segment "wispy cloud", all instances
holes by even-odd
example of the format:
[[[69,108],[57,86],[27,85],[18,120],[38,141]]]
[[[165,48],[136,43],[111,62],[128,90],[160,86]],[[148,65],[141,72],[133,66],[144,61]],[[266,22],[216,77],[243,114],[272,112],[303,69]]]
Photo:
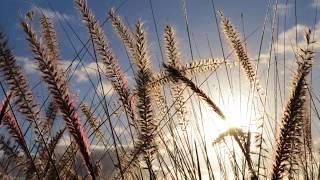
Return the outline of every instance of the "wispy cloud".
[[[106,81],[102,83],[102,87],[100,82],[99,85],[97,87],[97,91],[100,95],[105,96],[111,95],[114,91],[112,86],[110,82],[108,81]]]
[[[28,74],[33,74],[38,72],[37,69],[37,67],[35,63],[28,57],[17,56],[16,59],[19,64],[20,64],[24,71],[25,72]]]
[[[315,8],[320,7],[320,1],[318,0],[313,0],[312,4],[311,2],[311,7]]]
[[[277,8],[279,15],[284,15],[291,10],[292,6],[291,4],[284,4],[278,3],[280,4],[277,4]],[[274,7],[275,9],[276,7],[276,6]]]
[[[90,63],[81,67],[76,68],[76,65],[80,62],[77,60],[73,61],[73,63],[70,61],[65,60],[61,60],[60,62],[59,60],[59,66],[64,72],[68,67],[72,73],[74,70],[73,77],[75,81],[75,82],[80,83],[88,81],[90,77],[91,78],[96,77],[97,69],[96,63]],[[28,57],[18,56],[17,55],[16,59],[24,71],[28,74],[35,74],[39,73],[37,65],[32,59]],[[99,64],[100,67],[102,67],[102,64]]]
[[[76,70],[75,74],[77,77],[77,82],[83,82],[88,81],[89,77],[93,77],[97,75],[98,70],[97,68],[97,64],[95,62],[91,62],[91,63],[85,65],[81,67]],[[101,72],[101,68],[105,66],[100,62],[99,61],[98,65]]]
[[[54,20],[70,20],[74,18],[70,15],[68,15],[64,13],[60,13],[57,11],[53,11],[49,9],[38,7],[35,8],[36,10],[39,14],[43,14],[47,16],[48,17],[49,17]]]

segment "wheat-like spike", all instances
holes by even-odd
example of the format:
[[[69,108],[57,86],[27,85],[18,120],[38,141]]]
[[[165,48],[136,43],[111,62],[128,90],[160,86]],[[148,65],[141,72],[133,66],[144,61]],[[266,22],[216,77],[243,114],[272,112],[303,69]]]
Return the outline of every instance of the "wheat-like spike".
[[[304,149],[310,153],[312,153],[312,139],[311,122],[311,117],[307,115],[306,115],[304,119],[303,126],[303,133],[304,141],[306,144],[306,148],[308,149]],[[306,102],[304,109],[305,107],[306,114],[309,114],[306,112],[310,111],[308,106],[307,107],[307,103]],[[310,101],[310,96],[309,98],[308,94],[306,95],[307,101]]]
[[[251,62],[246,52],[243,44],[240,38],[239,32],[238,32],[229,19],[224,16],[222,12],[220,12],[222,28],[223,28],[224,33],[230,44],[230,45],[236,53],[236,55],[241,65],[241,66],[245,73],[250,83],[251,88],[256,88],[257,92],[262,94],[263,93],[261,87],[257,78],[256,71],[254,66]]]
[[[164,37],[165,41],[166,53],[166,59],[168,64],[174,67],[177,67],[181,65],[181,60],[177,42],[176,37],[175,31],[171,26],[167,25],[165,28]],[[172,85],[174,106],[178,116],[182,121],[180,122],[184,125],[187,125],[187,120],[186,118],[187,110],[185,106],[185,96],[184,98],[182,83],[178,81]]]
[[[11,97],[12,94],[9,94],[9,95],[4,102],[1,108],[0,115],[0,123],[1,125],[2,121],[4,118],[6,114],[7,109],[9,105],[9,101]]]
[[[160,73],[154,74],[151,81],[149,86],[151,87],[149,88],[156,88],[163,85],[168,84],[170,82],[174,82],[173,78],[169,75],[170,74],[166,72],[168,71],[160,71]]]
[[[9,112],[7,112],[6,113],[8,107],[10,102],[11,94],[10,94],[6,100],[2,104],[0,101],[0,110],[5,112],[4,117],[3,115],[1,124],[2,124],[6,125],[9,133],[15,140],[28,158],[31,164],[31,168],[34,173],[35,171],[39,179],[39,173],[32,156],[31,155],[28,148],[22,132],[16,118]]]
[[[298,68],[294,76],[290,97],[287,103],[282,116],[282,122],[279,133],[275,155],[275,159],[273,165],[272,175],[272,179],[275,180],[282,179],[284,174],[287,170],[288,162],[291,161],[296,162],[297,157],[295,157],[301,153],[301,140],[303,124],[306,115],[304,107],[305,107],[307,92],[307,84],[306,77],[309,73],[312,65],[313,53],[312,49],[310,51],[310,46],[313,42],[310,41],[310,37],[311,31],[309,30],[306,34],[307,45],[305,49],[300,49],[299,56],[297,60]]]
[[[38,109],[36,104],[33,98],[32,92],[28,84],[24,74],[21,69],[17,64],[15,57],[12,54],[11,50],[7,48],[7,42],[3,34],[1,32],[0,37],[0,69],[7,83],[12,94],[15,99],[14,103],[18,106],[18,110],[25,115],[27,120],[31,122],[36,121],[41,122],[38,118]]]
[[[73,140],[71,140],[71,142],[69,146],[67,146],[67,150],[66,151],[63,155],[59,160],[58,169],[60,173],[60,175],[64,175],[67,177],[74,174],[73,165],[74,167],[76,153],[78,148],[77,147],[77,143]],[[52,168],[49,169],[47,176],[48,178],[53,176]]]
[[[9,95],[3,103],[1,101],[0,105],[1,113],[3,112],[3,117],[2,115],[1,123],[2,123],[8,126],[9,130],[9,132],[16,140],[21,147],[25,152],[26,154],[29,152],[27,147],[25,143],[23,135],[20,129],[20,127],[16,119],[8,112],[7,112],[12,94],[9,94]]]
[[[164,36],[166,52],[166,57],[167,63],[171,65],[172,66],[180,66],[182,62],[181,61],[180,53],[179,53],[177,40],[176,39],[176,35],[175,31],[170,25],[166,25],[166,26],[164,30]]]
[[[121,17],[117,15],[114,9],[112,8],[109,12],[108,14],[112,23],[113,28],[116,32],[119,37],[124,43],[126,47],[129,52],[130,56],[133,57],[135,53],[135,45],[136,41],[134,36],[130,30],[121,19]]]
[[[70,133],[76,141],[78,145],[83,158],[92,178],[95,179],[94,171],[92,163],[90,158],[89,145],[87,136],[81,124],[80,119],[76,110],[74,102],[70,93],[68,87],[66,80],[63,75],[62,70],[58,68],[56,63],[54,63],[52,59],[48,55],[46,50],[42,43],[38,39],[35,33],[31,27],[24,21],[22,21],[21,25],[27,36],[27,39],[32,50],[39,65],[39,69],[42,73],[42,77],[45,82],[47,82],[50,94],[53,98],[55,103],[59,108],[63,116]]]
[[[87,104],[83,103],[81,105],[81,109],[83,113],[86,117],[86,118],[89,123],[89,124],[93,130],[93,131],[97,138],[101,139],[103,144],[105,144],[105,140],[104,133],[100,130],[99,125],[101,123],[99,123],[97,118],[91,110],[91,109]]]
[[[212,72],[216,71],[218,67],[220,67],[221,64],[225,62],[222,61],[224,60],[208,58],[210,59],[201,59],[193,61],[193,62],[181,65],[181,73],[187,76],[188,77],[192,77],[198,74],[200,74],[206,72]],[[151,84],[150,82],[150,87],[155,88],[153,87],[164,85],[169,83],[170,82],[174,82],[173,78],[165,71],[162,71],[158,74],[154,75]]]
[[[17,148],[19,145],[20,144],[16,145],[17,144],[11,142],[15,142],[10,138],[9,138],[6,140],[4,135],[0,135],[0,150],[3,151],[4,157],[6,157],[7,161],[7,166],[5,167],[1,162],[1,171],[2,171],[6,174],[10,173],[7,171],[10,164],[20,165],[18,164],[23,163],[24,163],[25,159],[24,161],[25,156],[24,152],[22,153],[21,154],[21,149]]]
[[[219,136],[214,140],[213,144],[218,144],[222,142],[225,138],[229,136],[234,137],[232,136],[237,136],[242,139],[246,139],[247,135],[247,133],[246,133],[240,128],[231,128],[219,134]]]
[[[174,78],[181,81],[186,85],[200,97],[212,108],[214,112],[215,112],[223,119],[225,119],[225,116],[218,106],[203,92],[200,88],[189,79],[182,74],[178,69],[172,66],[165,64],[164,65],[164,66],[173,78]]]
[[[51,19],[48,17],[44,15],[40,18],[41,31],[43,36],[44,42],[45,43],[47,48],[48,48],[48,56],[52,56],[50,57],[54,60],[59,60],[58,47],[57,37],[56,32],[54,28],[54,25]]]
[[[244,156],[247,163],[248,163],[248,167],[251,173],[251,180],[257,180],[258,178],[253,168],[252,164],[252,160],[250,152],[250,139],[251,133],[246,133],[240,128],[231,128],[222,133],[214,140],[213,144],[217,144],[224,140],[225,138],[225,137],[229,136],[233,137],[239,146]]]
[[[48,144],[49,152],[48,154],[45,151],[45,149],[40,149],[39,160],[40,164],[43,169],[42,171],[44,176],[47,174],[51,164],[48,156],[49,155],[47,154],[53,155],[54,153],[54,151],[58,143],[61,139],[62,138],[64,133],[66,129],[66,126],[58,131],[57,132],[50,140]]]
[[[58,108],[56,104],[51,100],[49,103],[48,107],[46,111],[46,121],[47,121],[46,125],[47,131],[44,131],[49,134],[50,134],[52,127],[56,118],[58,112]]]
[[[210,58],[208,59],[202,59],[194,61],[190,63],[186,64],[182,67],[182,71],[185,72],[186,75],[190,77],[195,75],[198,74],[205,72],[212,72],[216,71],[217,68],[221,66],[220,65],[224,63],[222,59],[216,59]]]
[[[167,118],[168,107],[167,109],[166,104],[166,102],[164,94],[162,92],[160,87],[159,86],[152,88],[154,103],[155,101],[155,105],[158,110],[153,112],[156,113],[155,117],[156,117],[158,122],[162,120],[164,119],[162,118]]]
[[[137,95],[138,99],[137,103],[137,107],[139,115],[138,123],[139,130],[138,141],[136,146],[140,148],[143,143],[144,145],[142,151],[145,157],[146,161],[153,161],[154,155],[157,150],[157,146],[155,142],[155,132],[157,128],[157,124],[153,116],[152,103],[153,102],[151,89],[149,87],[149,83],[151,82],[152,72],[150,66],[150,58],[147,48],[147,44],[146,33],[143,31],[142,24],[139,20],[136,25],[136,39],[137,41],[135,49],[136,49],[135,58],[135,63],[137,67],[137,75],[136,79],[137,85],[136,90],[137,88]],[[152,171],[152,167],[148,165],[148,169]],[[149,176],[152,176],[151,172]]]
[[[131,92],[128,86],[128,82],[126,76],[122,71],[119,64],[117,59],[113,53],[111,48],[105,35],[100,25],[87,5],[86,0],[75,0],[76,3],[84,21],[85,22],[95,44],[99,55],[101,59],[105,66],[106,72],[108,78],[111,82],[113,87],[119,95],[120,99],[123,104],[125,109],[134,123],[135,116],[134,113],[134,97]]]

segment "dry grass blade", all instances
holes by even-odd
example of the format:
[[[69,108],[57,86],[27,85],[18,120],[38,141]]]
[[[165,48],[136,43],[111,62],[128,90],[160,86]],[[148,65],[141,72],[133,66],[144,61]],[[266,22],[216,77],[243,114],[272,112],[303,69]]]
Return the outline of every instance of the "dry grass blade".
[[[185,84],[200,97],[212,108],[214,112],[215,112],[223,119],[225,119],[225,116],[218,106],[205,94],[202,90],[189,79],[182,74],[178,69],[172,66],[164,64],[164,66],[173,78],[181,81]]]
[[[41,31],[43,36],[44,42],[45,43],[47,48],[48,48],[48,55],[54,60],[59,60],[58,48],[57,37],[52,20],[48,17],[44,15],[40,18]]]
[[[309,46],[314,43],[310,41],[311,30],[309,30],[306,34],[307,45],[305,49],[300,49],[299,56],[297,60],[298,68],[293,80],[292,84],[290,97],[283,112],[281,128],[280,128],[278,140],[275,155],[275,159],[273,163],[272,178],[274,180],[282,179],[284,177],[284,173],[289,169],[288,167],[289,161],[296,162],[297,157],[301,153],[302,141],[302,130],[305,117],[306,116],[305,107],[307,92],[307,84],[306,77],[309,73],[312,65],[313,53]],[[293,166],[294,164],[289,165]]]
[[[39,68],[42,73],[42,77],[44,81],[48,84],[48,88],[50,93],[61,112],[62,113],[67,126],[70,133],[76,141],[78,145],[83,158],[92,178],[95,179],[94,170],[91,160],[90,156],[88,139],[86,134],[81,124],[81,122],[75,107],[74,101],[69,91],[67,83],[63,75],[62,71],[58,68],[56,63],[48,56],[47,52],[44,46],[40,42],[37,37],[35,33],[32,29],[26,22],[22,21],[21,25],[27,36],[27,39],[32,50],[39,65]]]

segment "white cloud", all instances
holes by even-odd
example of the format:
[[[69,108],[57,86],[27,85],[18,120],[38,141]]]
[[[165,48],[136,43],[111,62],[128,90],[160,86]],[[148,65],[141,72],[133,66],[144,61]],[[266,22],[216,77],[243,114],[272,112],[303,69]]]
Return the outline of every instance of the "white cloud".
[[[292,27],[286,31],[279,34],[278,38],[278,42],[277,47],[279,51],[279,53],[281,53],[285,52],[291,54],[289,53],[293,53],[296,48],[295,48],[298,44],[298,47],[302,45],[304,43],[304,39],[305,31],[306,31],[308,27],[304,25],[299,24],[297,25]],[[296,41],[296,37],[297,39],[297,44]],[[285,40],[285,45],[284,43]]]
[[[27,57],[25,57],[17,56],[16,59],[19,64],[21,64],[21,66],[26,73],[28,74],[32,74],[38,72],[37,67],[37,66],[32,59],[31,59]]]
[[[280,16],[281,15],[285,15],[287,11],[288,12],[289,12],[292,6],[291,4],[286,4],[288,5],[284,4],[278,3],[280,4],[277,4],[277,10]],[[274,7],[275,9],[276,7],[276,6]]]
[[[88,80],[90,75],[90,77],[96,76],[97,72],[97,64],[95,62],[91,62],[93,63],[90,63],[77,69],[75,73],[75,74],[77,77],[77,82],[84,82]],[[99,68],[101,72],[101,68],[105,66],[100,62],[99,63],[98,62]]]
[[[97,87],[97,92],[101,95],[103,96],[110,95],[114,92],[113,88],[110,82],[106,81],[102,83],[102,87],[100,82]]]
[[[279,34],[277,42],[278,42],[277,47],[278,53],[281,54],[286,53],[286,55],[290,56],[293,58],[295,53],[297,53],[297,48],[305,47],[306,43],[305,38],[306,31],[310,28],[312,29],[312,33],[311,37],[313,40],[313,38],[318,42],[320,38],[320,23],[317,23],[315,27],[315,28],[308,26],[300,24],[297,25],[290,28],[286,31]],[[318,43],[314,43],[313,46],[314,51],[319,51],[320,49],[320,44]],[[284,43],[285,40],[285,45]]]
[[[95,62],[90,63],[83,66],[79,65],[76,70],[74,70],[79,62],[79,60],[76,60],[72,62],[70,61],[65,60],[61,60],[60,62],[59,60],[59,67],[64,71],[66,71],[67,67],[71,69],[70,73],[74,71],[73,77],[74,76],[76,84],[77,83],[87,82],[89,79],[97,76],[97,66]],[[28,57],[18,56],[17,55],[16,59],[18,63],[21,67],[27,74],[31,74],[40,73],[37,63],[32,59]],[[104,66],[102,62],[99,62],[98,64],[101,72]],[[110,90],[109,86],[105,86],[108,84],[105,84],[104,89]],[[72,65],[71,66],[71,67],[68,66]]]

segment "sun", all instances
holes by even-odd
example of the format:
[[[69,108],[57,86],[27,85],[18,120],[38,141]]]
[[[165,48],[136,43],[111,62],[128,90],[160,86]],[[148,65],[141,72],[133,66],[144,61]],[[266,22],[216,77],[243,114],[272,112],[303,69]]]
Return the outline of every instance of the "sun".
[[[204,125],[204,130],[207,137],[212,140],[216,139],[220,134],[226,131],[231,128],[240,128],[247,132],[249,128],[253,130],[257,128],[256,121],[258,115],[256,112],[253,100],[244,96],[237,96],[225,104],[221,106],[221,109],[225,115],[225,120],[221,119],[215,113],[209,109],[202,110]]]

